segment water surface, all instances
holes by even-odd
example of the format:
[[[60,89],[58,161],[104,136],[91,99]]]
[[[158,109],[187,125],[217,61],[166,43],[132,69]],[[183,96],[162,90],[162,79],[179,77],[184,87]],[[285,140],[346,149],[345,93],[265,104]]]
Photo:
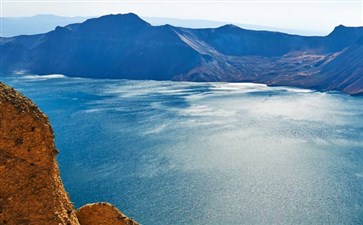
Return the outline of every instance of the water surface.
[[[58,75],[46,76],[1,77],[5,83],[13,86],[30,98],[49,116],[55,131],[61,175],[67,190],[77,207],[90,202],[109,201],[144,225],[179,225],[184,224],[205,225],[271,224],[363,224],[363,98],[336,93],[324,93],[285,87],[268,87],[260,84],[216,83],[187,83],[151,81],[100,80],[69,78]]]

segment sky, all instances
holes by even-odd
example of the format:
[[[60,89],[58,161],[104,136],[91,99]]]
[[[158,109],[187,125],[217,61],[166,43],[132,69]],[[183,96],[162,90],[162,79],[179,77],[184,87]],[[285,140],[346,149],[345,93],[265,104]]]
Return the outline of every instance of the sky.
[[[363,0],[319,0],[315,1],[311,0],[258,0],[254,1],[248,0],[228,0],[224,1],[198,0],[123,0],[35,0],[0,0],[1,10],[1,17],[18,17],[31,16],[39,14],[52,14],[64,16],[98,16],[108,14],[126,13],[132,12],[145,17],[162,17],[186,19],[198,19],[220,21],[234,23],[250,24],[313,31],[321,33],[329,33],[336,26],[340,24],[348,26],[363,26]]]

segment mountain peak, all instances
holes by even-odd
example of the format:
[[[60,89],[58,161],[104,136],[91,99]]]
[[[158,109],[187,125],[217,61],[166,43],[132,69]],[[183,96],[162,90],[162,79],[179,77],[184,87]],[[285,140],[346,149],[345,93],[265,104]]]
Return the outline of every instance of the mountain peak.
[[[128,33],[132,33],[140,30],[151,25],[133,13],[129,13],[127,14],[112,14],[86,20],[84,23],[80,24],[80,30],[90,34],[95,33],[107,35],[113,34]]]
[[[341,25],[336,26],[333,31],[329,34],[329,36],[334,35],[348,35],[357,33],[361,33],[363,31],[363,27],[351,27],[340,24]]]
[[[125,23],[134,24],[138,24],[151,25],[145,21],[139,17],[139,16],[133,13],[128,13],[126,14],[111,14],[99,17],[100,18],[90,19],[93,20],[103,21],[112,22],[120,22],[124,24]]]
[[[242,29],[242,28],[233,24],[225,24],[227,25],[220,26],[219,29]]]
[[[330,33],[334,33],[341,32],[348,29],[350,27],[345,26],[341,24],[337,26],[336,26],[332,32]]]
[[[345,26],[342,24],[339,25],[334,28],[339,29],[347,28],[347,26]]]

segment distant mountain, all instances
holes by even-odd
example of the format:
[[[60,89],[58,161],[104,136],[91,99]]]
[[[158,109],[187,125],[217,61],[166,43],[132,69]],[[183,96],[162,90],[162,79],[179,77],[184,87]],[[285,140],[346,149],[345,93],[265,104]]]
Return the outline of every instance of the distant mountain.
[[[231,22],[219,21],[208,20],[194,19],[180,19],[176,18],[156,17],[140,17],[151,24],[155,26],[165,25],[169,24],[177,27],[200,28],[216,28],[230,23]],[[276,31],[288,33],[292,34],[309,35],[323,35],[325,31],[317,30],[307,30],[293,29],[281,27],[274,27],[251,24],[234,23],[234,25],[247,29],[256,30]]]
[[[192,81],[198,81],[259,82],[271,85],[287,85],[325,90],[337,90],[352,94],[363,94],[363,84],[362,80],[363,72],[363,27],[345,27],[341,25],[335,28],[333,32],[323,37],[307,37],[276,32],[247,30],[233,25],[227,25],[216,28],[196,29],[175,27],[170,25],[158,26],[153,26],[141,19],[136,14],[109,15],[94,19],[90,19],[80,24],[73,24],[63,27],[58,27],[53,31],[43,34],[0,39],[1,51],[1,72],[6,75],[19,71],[38,74],[49,74],[58,73],[70,76],[102,78],[115,78]]]
[[[49,32],[58,26],[65,26],[69,24],[85,22],[84,21],[92,17],[68,17],[53,15],[42,14],[30,17],[0,17],[0,21],[2,25],[2,29],[0,32],[0,37],[10,37],[20,35],[30,35]],[[206,20],[194,19],[181,19],[173,18],[151,17],[141,17],[146,21],[152,25],[157,26],[169,24],[175,26],[179,27],[200,28],[213,28],[222,26],[228,23],[227,22]],[[318,34],[322,34],[322,31],[311,31],[297,30],[285,28],[270,27],[266,26],[262,26],[250,24],[236,24],[237,26],[242,27],[247,29],[258,30],[278,31],[282,32],[307,35]]]
[[[10,37],[18,35],[29,35],[43,33],[48,32],[52,30],[57,26],[64,26],[73,23],[78,23],[83,22],[89,18],[85,17],[65,17],[53,15],[37,15],[30,17],[0,17],[0,21],[2,25],[0,36],[3,37]]]

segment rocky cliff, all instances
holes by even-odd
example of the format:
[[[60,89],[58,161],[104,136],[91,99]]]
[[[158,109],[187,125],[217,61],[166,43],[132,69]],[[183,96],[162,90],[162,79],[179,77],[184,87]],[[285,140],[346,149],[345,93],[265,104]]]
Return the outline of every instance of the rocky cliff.
[[[57,162],[55,157],[58,152],[54,144],[53,136],[53,132],[48,119],[38,108],[35,104],[18,92],[0,82],[0,195],[0,224],[9,225],[21,224],[34,225],[85,225],[96,224],[137,225],[136,222],[126,217],[114,207],[107,203],[87,205],[76,211],[65,190],[61,181]]]

